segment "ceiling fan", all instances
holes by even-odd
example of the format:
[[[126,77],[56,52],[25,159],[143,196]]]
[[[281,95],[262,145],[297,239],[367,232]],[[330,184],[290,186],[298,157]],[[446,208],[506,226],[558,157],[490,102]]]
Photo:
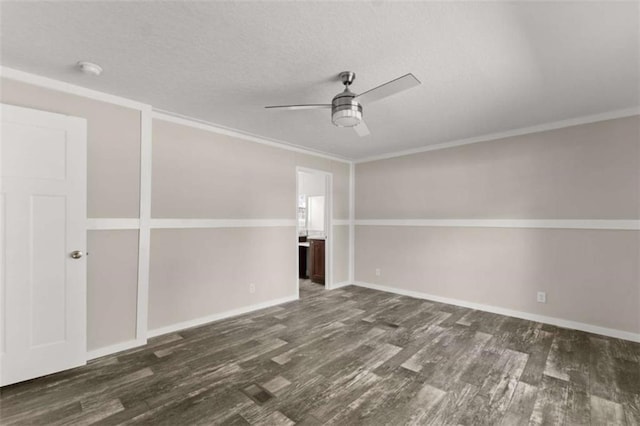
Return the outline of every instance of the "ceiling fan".
[[[344,91],[336,95],[332,100],[331,104],[312,104],[294,105],[266,106],[267,109],[283,109],[294,110],[317,109],[331,109],[332,113],[332,123],[339,127],[353,127],[359,136],[366,136],[370,134],[369,130],[362,119],[363,111],[362,103],[372,102],[395,94],[421,84],[421,83],[413,74],[409,73],[360,94],[352,93],[349,88],[356,76],[354,72],[348,71],[339,73],[339,77],[345,87]]]

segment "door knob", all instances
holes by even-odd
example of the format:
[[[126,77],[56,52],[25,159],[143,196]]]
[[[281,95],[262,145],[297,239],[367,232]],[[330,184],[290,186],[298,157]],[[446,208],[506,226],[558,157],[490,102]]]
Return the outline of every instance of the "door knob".
[[[83,256],[83,252],[81,251],[76,250],[76,251],[71,252],[70,257],[74,259],[79,259]]]

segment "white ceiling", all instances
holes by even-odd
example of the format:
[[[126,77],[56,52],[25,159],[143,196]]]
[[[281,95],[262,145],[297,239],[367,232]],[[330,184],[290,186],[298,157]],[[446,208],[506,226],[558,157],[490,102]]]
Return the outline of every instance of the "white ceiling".
[[[349,158],[358,158],[639,106],[639,2],[475,3],[449,2],[237,2],[1,2],[1,64],[10,67],[141,101],[166,110],[269,138]],[[353,130],[333,127],[329,111],[278,111],[262,109],[264,105],[302,103],[328,103],[342,88],[336,74],[347,69],[358,74],[352,89],[359,93],[410,71],[423,82],[422,86],[363,107],[371,135],[360,139]],[[97,61],[105,70],[99,79],[78,73],[73,67],[78,60]]]

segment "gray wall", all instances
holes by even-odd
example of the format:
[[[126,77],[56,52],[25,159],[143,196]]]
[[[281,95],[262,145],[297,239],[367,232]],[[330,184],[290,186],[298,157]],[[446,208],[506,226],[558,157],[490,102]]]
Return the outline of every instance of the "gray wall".
[[[98,349],[113,344],[133,340],[136,336],[138,256],[138,230],[101,230],[88,232],[88,265],[87,280],[88,284],[87,301],[87,319],[88,329],[87,344],[89,350]]]
[[[149,296],[149,328],[152,330],[257,304],[296,295],[296,284],[294,272],[296,249],[294,243],[297,238],[295,227],[262,227],[258,228],[183,229],[158,229],[152,231],[150,291]],[[255,293],[250,293],[249,286],[252,282],[255,286]]]
[[[282,149],[172,123],[153,120],[153,137],[152,217],[184,219],[296,219],[296,165],[332,172],[334,176],[333,218],[343,220],[349,219],[349,164]],[[296,226],[285,227],[202,229],[152,229],[149,294],[149,329],[155,329],[295,295],[296,285]],[[139,219],[141,159],[141,114],[138,110],[17,81],[1,78],[0,102],[86,118],[88,126],[88,216],[97,219]],[[138,229],[122,230],[92,230],[88,232],[88,350],[92,351],[135,340],[138,291]],[[343,238],[349,226],[339,225],[336,229],[334,281],[345,281],[348,276],[348,239]],[[248,293],[248,283],[256,284],[256,293]],[[189,252],[190,248],[198,249],[195,256]]]
[[[349,165],[256,143],[157,119],[153,121],[152,218],[241,219],[289,219],[294,221],[296,217],[296,165],[330,172],[334,174],[333,215],[335,219],[348,219],[348,193]],[[297,287],[296,242],[296,226],[214,229],[152,229],[149,327],[153,330],[247,306],[295,295]],[[348,226],[337,226],[334,241],[334,282],[346,281],[348,277],[348,235]],[[250,283],[256,284],[256,293],[249,293]]]
[[[635,117],[608,121],[356,165],[356,219],[640,219],[640,119]],[[640,332],[639,231],[375,226],[357,226],[356,231],[356,280],[634,332]],[[300,166],[333,172],[333,218],[345,222],[349,217],[349,164],[285,150],[182,125],[153,120],[153,161],[152,218],[186,219],[295,219],[295,166]],[[295,285],[295,227],[278,227],[152,230],[151,241],[151,279],[149,291],[149,325],[152,330],[295,294]],[[88,211],[91,218],[139,218],[141,111],[2,78],[0,102],[87,118],[88,124]],[[94,350],[135,339],[137,299],[138,230],[99,230],[88,234],[88,350]],[[333,225],[333,282],[348,281],[349,226]],[[536,290],[548,293],[548,304],[534,303]],[[256,283],[256,293],[248,293],[248,283]],[[190,246],[198,249],[197,256],[188,256]]]
[[[629,219],[640,220],[640,118],[636,116],[440,150],[356,165],[356,219]],[[355,280],[579,322],[636,333],[640,332],[640,232],[633,230],[527,229],[505,228],[439,228],[424,226],[373,226],[357,225],[355,244]],[[536,291],[547,291],[547,304],[536,303]]]
[[[0,81],[1,87],[0,102],[29,108],[87,118],[88,156],[87,160],[88,218],[137,218],[139,214],[140,168],[140,136],[141,128],[140,111],[40,87],[3,78]]]

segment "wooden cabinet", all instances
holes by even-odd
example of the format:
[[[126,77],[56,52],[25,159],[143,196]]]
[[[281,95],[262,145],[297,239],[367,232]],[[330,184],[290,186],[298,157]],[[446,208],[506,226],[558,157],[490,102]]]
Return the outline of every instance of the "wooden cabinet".
[[[308,278],[307,277],[307,247],[301,246],[298,247],[299,253],[298,257],[299,259],[299,278],[304,279]]]
[[[307,268],[308,260],[308,250],[309,246],[304,244],[308,244],[306,236],[299,236],[298,239],[299,247],[298,245],[299,254],[298,258],[299,260],[299,279],[308,279],[308,266]]]
[[[311,280],[316,283],[323,284],[325,283],[325,241],[323,240],[310,239],[311,263]]]

